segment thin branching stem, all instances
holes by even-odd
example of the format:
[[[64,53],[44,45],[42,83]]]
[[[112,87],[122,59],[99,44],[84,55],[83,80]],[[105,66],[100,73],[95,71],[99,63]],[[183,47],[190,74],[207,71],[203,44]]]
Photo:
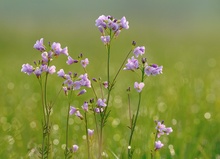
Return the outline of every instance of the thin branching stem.
[[[132,142],[132,139],[136,125],[139,114],[140,107],[141,103],[142,92],[140,92],[139,95],[138,104],[136,113],[134,117],[134,122],[132,119],[132,124],[130,138],[129,136],[129,141],[128,145],[129,143],[128,154],[128,159],[132,159],[132,150],[131,146]],[[144,66],[141,71],[142,71],[141,83],[142,82],[144,81]]]

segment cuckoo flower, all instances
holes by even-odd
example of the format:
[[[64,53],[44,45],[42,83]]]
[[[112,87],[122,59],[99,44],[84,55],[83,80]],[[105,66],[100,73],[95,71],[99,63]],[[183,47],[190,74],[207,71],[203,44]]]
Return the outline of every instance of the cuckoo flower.
[[[137,91],[138,92],[140,93],[145,85],[143,82],[137,83],[139,82],[135,82],[134,85],[134,87]]]
[[[33,66],[27,63],[28,64],[23,64],[22,67],[21,72],[23,72],[29,75],[33,73],[34,71],[34,70]]]
[[[106,107],[107,106],[106,103],[106,99],[102,99],[100,97],[97,101],[97,105],[99,106]]]
[[[81,59],[81,64],[84,69],[89,63],[89,61],[87,57],[86,59],[82,60]]]
[[[144,46],[140,46],[139,48],[139,46],[135,48],[133,52],[134,52],[135,56],[138,57],[139,55],[143,55],[145,52],[145,47]]]
[[[123,69],[126,70],[134,70],[139,68],[139,64],[138,60],[134,58],[134,56],[131,57],[131,58],[127,60],[129,62],[124,66],[127,66]]]
[[[154,75],[162,74],[162,72],[163,66],[159,66],[155,64],[151,65],[146,66],[145,70],[145,74],[148,76],[152,75],[156,76]]]
[[[101,38],[100,38],[104,45],[108,45],[110,41],[110,36],[101,36]]]
[[[43,39],[42,37],[39,41],[38,39],[34,45],[34,47],[37,51],[38,50],[42,52],[46,50],[43,44]]]
[[[161,141],[156,141],[155,144],[155,150],[157,150],[161,149],[164,145],[165,144],[161,143]]]

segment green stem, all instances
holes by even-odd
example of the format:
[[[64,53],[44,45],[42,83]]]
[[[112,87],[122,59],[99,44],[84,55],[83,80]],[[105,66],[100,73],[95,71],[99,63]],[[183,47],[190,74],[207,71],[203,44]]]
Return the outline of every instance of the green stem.
[[[88,159],[90,159],[90,147],[88,135],[88,129],[87,116],[86,111],[84,115],[85,119],[85,123],[86,133],[87,147]]]
[[[70,102],[69,104],[68,107],[69,105],[67,113],[66,126],[66,142],[65,155],[65,159],[68,157],[68,138],[69,124],[69,116],[70,106]]]
[[[49,157],[50,147],[50,128],[49,124],[50,120],[50,116],[49,109],[50,109],[48,104],[47,103],[47,85],[48,77],[48,73],[46,73],[44,88],[44,101],[46,112],[46,127],[47,143],[47,157],[46,155],[47,159]]]
[[[98,158],[100,159],[101,157],[102,150],[103,130],[105,119],[106,113],[109,103],[109,99],[111,90],[110,87],[111,89],[110,84],[110,55],[111,47],[111,43],[112,37],[109,44],[107,44],[107,74],[108,90],[108,94],[106,104],[107,105],[104,110],[103,114],[101,116],[100,130],[99,145],[99,156]],[[110,31],[110,38],[111,36],[111,29]]]
[[[112,82],[112,84],[114,84],[116,80],[116,79],[123,67],[130,54],[132,51],[131,49],[126,56],[122,64],[116,74]]]
[[[140,92],[139,95],[138,105],[134,120],[135,121],[132,121],[131,133],[130,135],[129,142],[129,146],[130,148],[128,150],[128,159],[132,159],[132,149],[131,145],[132,143],[132,139],[134,132],[136,126],[137,120],[139,113],[141,102],[142,92]],[[144,66],[141,71],[142,71],[141,83],[142,82],[144,81]]]
[[[65,155],[65,159],[69,158],[68,157],[69,152],[68,145],[68,139],[69,125],[69,116],[70,116],[69,112],[70,112],[71,101],[72,91],[73,93],[72,89],[69,96],[68,94],[68,107],[67,111],[66,126],[66,142]]]

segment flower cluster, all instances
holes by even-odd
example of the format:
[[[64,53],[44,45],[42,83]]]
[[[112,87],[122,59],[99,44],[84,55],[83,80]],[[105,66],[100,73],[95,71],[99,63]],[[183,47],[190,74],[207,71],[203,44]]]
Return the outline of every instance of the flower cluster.
[[[163,135],[165,134],[168,135],[172,132],[173,132],[173,129],[171,127],[167,127],[163,124],[164,122],[165,121],[160,122],[162,121],[155,121],[156,125],[157,123],[156,130],[157,130],[156,137],[159,138]],[[157,150],[163,147],[164,145],[161,141],[157,140],[159,141],[155,141],[155,150]]]
[[[44,72],[51,74],[55,73],[56,72],[56,68],[54,65],[50,66],[50,63],[53,59],[53,57],[57,57],[62,54],[66,55],[68,57],[67,62],[67,64],[70,64],[78,62],[77,60],[74,60],[69,56],[68,49],[67,47],[63,48],[61,48],[61,44],[56,42],[53,42],[49,49],[49,51],[46,51],[46,48],[44,44],[43,43],[43,38],[39,39],[41,40],[37,40],[33,47],[37,50],[41,52],[41,60],[37,61],[39,62],[34,62],[35,66],[33,66],[27,63],[28,64],[23,64],[22,67],[21,72],[23,72],[29,75],[34,74],[39,78]]]
[[[108,16],[102,15],[98,17],[98,19],[94,22],[97,24],[95,24],[98,28],[102,35],[100,39],[105,44],[103,45],[107,45],[109,44],[112,37],[117,37],[120,33],[122,29],[129,29],[129,22],[125,19],[127,18],[123,17],[120,19],[116,19],[113,17],[109,15]]]
[[[145,46],[137,46],[133,51],[134,56],[133,56],[130,58],[128,58],[127,63],[125,65],[124,70],[129,70],[134,71],[138,69],[143,69],[144,73],[146,76],[162,74],[162,72],[163,66],[159,66],[155,64],[149,65],[147,64],[146,59],[147,58],[142,58],[140,63],[137,57],[144,55],[145,53]],[[144,86],[144,83],[142,82],[139,83],[137,82],[134,83],[134,88],[140,93],[142,90]],[[135,46],[135,41],[134,44]]]
[[[88,77],[87,73],[83,74],[82,73],[79,77],[76,73],[69,72],[68,74],[65,73],[63,69],[60,69],[57,73],[58,76],[63,78],[64,80],[63,85],[63,89],[66,95],[67,95],[69,90],[78,90],[82,87],[85,86],[83,87],[91,88],[91,82]],[[78,95],[84,94],[87,91],[84,89],[80,91]]]

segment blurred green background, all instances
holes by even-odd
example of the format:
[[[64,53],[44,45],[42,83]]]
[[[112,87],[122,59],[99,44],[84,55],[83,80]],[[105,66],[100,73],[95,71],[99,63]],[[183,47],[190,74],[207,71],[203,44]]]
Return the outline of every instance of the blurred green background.
[[[129,22],[130,30],[123,30],[117,40],[113,43],[112,52],[112,62],[111,73],[114,74],[124,57],[131,47],[131,43],[134,39],[139,46],[145,45],[147,49],[146,55],[150,63],[157,63],[164,66],[163,75],[155,77],[149,77],[146,81],[140,116],[134,138],[135,152],[135,158],[145,158],[149,156],[150,150],[150,134],[154,131],[156,119],[165,120],[165,125],[172,126],[174,132],[161,140],[166,144],[160,152],[162,158],[168,158],[183,159],[187,158],[200,159],[220,159],[220,64],[220,1],[207,1],[203,0],[189,1],[146,1],[142,0],[133,1],[127,0],[115,1],[88,1],[82,0],[68,1],[18,0],[20,1],[0,0],[0,73],[1,77],[0,88],[0,158],[12,159],[17,158],[34,158],[34,149],[41,140],[41,122],[40,91],[36,77],[21,73],[21,64],[30,63],[40,58],[40,54],[32,48],[35,42],[43,37],[45,42],[60,42],[63,47],[67,45],[71,56],[76,57],[82,52],[91,61],[88,70],[92,76],[105,78],[106,55],[105,48],[100,40],[100,34],[95,25],[95,20],[101,15],[111,15],[118,19],[125,15]],[[105,129],[105,141],[106,153],[113,159],[112,151],[121,158],[125,158],[129,133],[127,126],[129,124],[128,115],[126,90],[128,86],[133,86],[133,82],[139,80],[135,73],[128,72],[122,72],[119,77],[112,98],[111,116]],[[63,152],[61,148],[64,143],[65,113],[67,103],[63,94],[58,97],[54,110],[53,117],[54,131],[52,136],[53,142],[54,158],[63,158]],[[76,155],[75,158],[87,158],[84,156],[85,143],[83,136],[84,123],[74,117],[71,127],[70,139],[73,144],[77,143],[82,147]],[[50,82],[51,96],[55,96],[55,91],[59,90],[62,81],[56,79],[54,74]],[[132,111],[136,110],[137,95],[132,91]],[[58,64],[58,69],[64,67],[70,70],[78,69],[65,66],[64,60]],[[84,98],[76,100],[74,104],[80,107]]]

